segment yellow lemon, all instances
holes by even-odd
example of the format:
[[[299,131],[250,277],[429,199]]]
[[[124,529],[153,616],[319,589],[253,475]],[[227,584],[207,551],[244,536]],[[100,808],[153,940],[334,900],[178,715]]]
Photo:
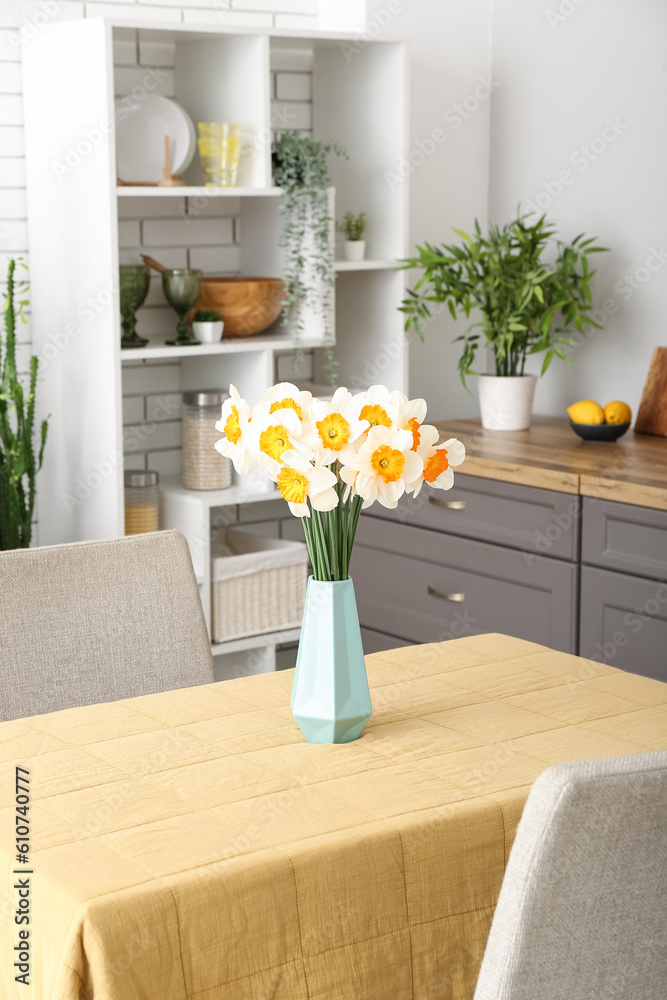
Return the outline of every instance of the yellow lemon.
[[[601,424],[605,422],[605,412],[599,404],[592,400],[585,400],[574,403],[566,410],[573,423],[588,424]]]
[[[607,424],[620,424],[632,422],[632,413],[631,409],[626,403],[619,401],[612,401],[607,404],[604,409],[604,417]]]

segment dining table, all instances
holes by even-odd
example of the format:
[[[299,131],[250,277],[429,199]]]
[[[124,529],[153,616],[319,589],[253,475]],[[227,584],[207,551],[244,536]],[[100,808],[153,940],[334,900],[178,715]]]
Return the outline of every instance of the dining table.
[[[358,740],[341,746],[308,744],[290,715],[291,669],[0,723],[0,987],[2,1000],[339,1000],[471,1000],[518,820],[533,782],[550,765],[577,759],[623,756],[667,749],[667,684],[506,635],[485,634],[382,652],[366,657],[374,714]]]

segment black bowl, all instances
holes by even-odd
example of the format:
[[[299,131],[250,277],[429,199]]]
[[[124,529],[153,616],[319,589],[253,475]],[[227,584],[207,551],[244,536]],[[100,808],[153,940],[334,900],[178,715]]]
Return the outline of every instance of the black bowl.
[[[574,432],[584,440],[591,441],[596,441],[613,442],[619,439],[622,435],[626,433],[630,426],[630,422],[618,424],[592,424],[576,423],[570,420],[570,424]]]

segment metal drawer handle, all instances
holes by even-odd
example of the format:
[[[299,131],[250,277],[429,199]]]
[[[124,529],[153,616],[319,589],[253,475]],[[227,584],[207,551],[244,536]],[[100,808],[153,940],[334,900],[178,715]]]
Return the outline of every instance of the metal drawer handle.
[[[454,510],[466,510],[466,500],[460,500],[444,501],[430,495],[429,499],[429,503],[445,509]]]
[[[429,586],[427,588],[428,594],[445,601],[461,603],[465,601],[465,593],[443,593]]]

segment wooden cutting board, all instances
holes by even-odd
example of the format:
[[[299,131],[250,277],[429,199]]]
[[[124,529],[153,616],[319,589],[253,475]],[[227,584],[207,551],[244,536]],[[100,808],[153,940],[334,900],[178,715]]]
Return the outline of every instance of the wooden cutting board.
[[[667,436],[667,347],[658,347],[654,351],[648,375],[643,392],[640,406],[634,428],[635,432],[663,436]]]

